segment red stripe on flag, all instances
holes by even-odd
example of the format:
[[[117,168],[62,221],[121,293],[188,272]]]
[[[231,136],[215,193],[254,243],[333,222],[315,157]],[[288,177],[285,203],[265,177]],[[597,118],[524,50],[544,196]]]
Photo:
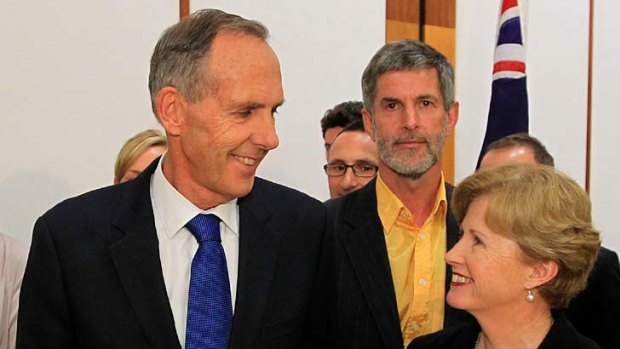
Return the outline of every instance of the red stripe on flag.
[[[510,8],[518,6],[518,0],[503,0],[502,5],[501,13],[503,14],[506,10],[510,9]]]
[[[493,73],[496,73],[502,71],[515,71],[525,73],[525,70],[526,66],[524,62],[518,61],[500,61],[494,64]]]

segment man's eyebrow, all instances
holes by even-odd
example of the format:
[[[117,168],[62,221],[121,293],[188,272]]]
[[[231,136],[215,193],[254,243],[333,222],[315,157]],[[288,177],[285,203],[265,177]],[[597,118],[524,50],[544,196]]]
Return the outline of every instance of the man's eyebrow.
[[[362,164],[375,165],[373,160],[372,160],[368,158],[360,158],[362,159],[358,159],[353,163],[358,164]]]
[[[265,107],[265,104],[254,102],[242,102],[244,103],[233,104],[233,109],[257,109]]]
[[[399,99],[395,97],[383,97],[380,102],[385,103],[389,103],[400,102],[400,99]]]
[[[436,96],[431,94],[425,94],[417,97],[416,100],[422,100],[427,99],[438,100],[440,99]]]
[[[256,109],[263,108],[267,107],[267,105],[263,103],[253,102],[242,102],[234,104],[233,103],[233,108],[238,109]],[[273,108],[274,110],[280,107],[284,104],[284,100],[282,100],[274,105]]]

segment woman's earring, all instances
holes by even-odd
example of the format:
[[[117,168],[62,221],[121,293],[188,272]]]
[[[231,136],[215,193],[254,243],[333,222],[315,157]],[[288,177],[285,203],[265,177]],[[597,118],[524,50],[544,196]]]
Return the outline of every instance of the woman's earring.
[[[536,300],[535,299],[534,295],[531,289],[528,289],[527,292],[526,300],[531,303],[532,303]]]

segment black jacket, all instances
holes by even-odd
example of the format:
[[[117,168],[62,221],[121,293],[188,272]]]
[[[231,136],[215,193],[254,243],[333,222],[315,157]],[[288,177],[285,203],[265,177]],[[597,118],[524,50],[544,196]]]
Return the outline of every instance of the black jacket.
[[[479,333],[481,329],[477,322],[472,321],[457,326],[451,327],[435,333],[416,338],[406,349],[473,349]],[[579,334],[572,325],[561,312],[554,313],[554,323],[538,349],[601,349],[594,341]]]
[[[332,257],[331,266],[324,269],[331,273],[328,283],[332,285],[331,295],[324,296],[329,300],[324,306],[323,319],[330,322],[334,340],[333,344],[336,348],[403,349],[403,343],[397,306],[383,230],[377,210],[376,179],[366,186],[343,197],[326,202],[328,215],[327,226]],[[450,210],[451,185],[446,184],[446,191],[448,199],[448,213],[446,217],[447,241],[447,250],[455,245],[459,238],[459,228]],[[445,304],[444,326],[452,326],[472,317],[462,310],[455,309]],[[446,268],[446,289],[448,289],[451,278],[451,267]]]
[[[17,349],[58,349],[75,348],[102,349],[181,348],[176,332],[163,278],[150,195],[150,179],[156,165],[156,160],[141,176],[130,182],[97,190],[62,202],[39,218],[34,229],[31,249],[21,290]],[[252,191],[245,197],[239,199],[239,263],[237,293],[230,344],[230,348],[298,348],[303,342],[304,322],[313,287],[325,230],[325,210],[322,203],[294,190],[257,178]]]

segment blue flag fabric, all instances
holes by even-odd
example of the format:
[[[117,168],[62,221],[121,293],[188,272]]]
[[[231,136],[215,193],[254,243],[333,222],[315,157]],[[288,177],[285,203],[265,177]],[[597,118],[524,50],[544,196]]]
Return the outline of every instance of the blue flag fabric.
[[[495,53],[491,99],[485,136],[476,168],[479,168],[480,162],[489,144],[501,138],[516,133],[529,132],[528,103],[525,68],[525,48],[522,41],[520,14],[517,0],[503,0],[501,13],[499,19],[497,44]]]

